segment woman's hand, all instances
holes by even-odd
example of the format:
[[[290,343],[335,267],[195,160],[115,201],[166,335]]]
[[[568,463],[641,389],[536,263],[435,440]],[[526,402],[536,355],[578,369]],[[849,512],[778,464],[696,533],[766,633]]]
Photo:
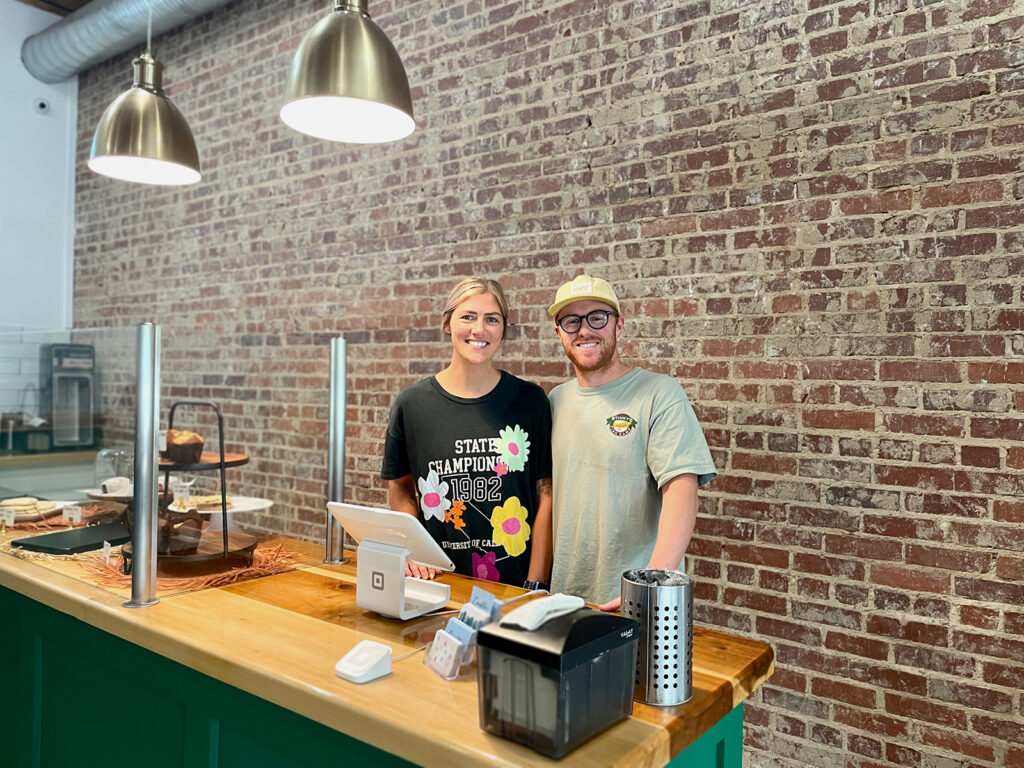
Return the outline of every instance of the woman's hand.
[[[407,561],[405,568],[405,575],[427,580],[432,579],[439,575],[440,571],[420,564]]]

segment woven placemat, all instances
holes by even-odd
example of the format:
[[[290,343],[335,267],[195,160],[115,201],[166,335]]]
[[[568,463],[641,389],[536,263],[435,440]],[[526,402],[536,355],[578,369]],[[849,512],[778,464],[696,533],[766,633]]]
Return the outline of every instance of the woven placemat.
[[[155,585],[157,592],[185,592],[221,586],[293,570],[303,560],[302,555],[284,549],[282,545],[272,546],[257,546],[254,551],[251,564],[232,565],[228,562],[219,561],[211,572],[187,576],[162,576],[158,574]],[[74,563],[74,569],[62,568],[62,572],[99,587],[114,590],[131,589],[131,575],[124,573],[120,547],[112,548],[109,560],[100,552],[93,551],[71,555],[55,555],[25,550],[5,542],[0,545],[0,550],[22,559],[42,563]]]

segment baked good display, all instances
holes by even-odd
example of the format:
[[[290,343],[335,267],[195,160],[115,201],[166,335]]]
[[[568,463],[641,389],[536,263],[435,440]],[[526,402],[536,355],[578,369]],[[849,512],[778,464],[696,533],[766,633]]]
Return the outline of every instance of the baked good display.
[[[168,429],[166,433],[166,450],[163,455],[170,461],[177,464],[196,464],[200,462],[204,444],[204,438],[196,432],[182,430]]]
[[[202,533],[203,520],[197,512],[193,509],[183,512],[175,511],[168,508],[160,511],[157,544],[158,554],[180,555],[194,554],[198,548]]]
[[[12,511],[16,517],[43,515],[56,509],[56,503],[49,501],[43,501],[33,497],[16,497],[0,501],[0,505],[3,509]]]

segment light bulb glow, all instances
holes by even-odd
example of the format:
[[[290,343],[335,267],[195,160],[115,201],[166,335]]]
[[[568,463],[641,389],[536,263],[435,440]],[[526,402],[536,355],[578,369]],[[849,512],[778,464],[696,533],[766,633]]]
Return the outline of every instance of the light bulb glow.
[[[280,109],[280,116],[283,122],[299,132],[318,138],[337,142],[358,143],[381,143],[394,141],[410,135],[415,130],[415,122],[411,116],[401,110],[387,104],[357,98],[333,96],[314,96],[293,100]]]
[[[201,175],[197,170],[177,163],[149,158],[118,155],[107,155],[90,158],[87,165],[92,171],[112,178],[135,183],[180,186],[196,183],[201,179]]]

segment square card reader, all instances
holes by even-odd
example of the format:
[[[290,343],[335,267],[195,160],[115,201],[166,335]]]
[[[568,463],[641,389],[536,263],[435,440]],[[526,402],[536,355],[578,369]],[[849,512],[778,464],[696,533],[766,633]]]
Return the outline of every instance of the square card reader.
[[[440,571],[454,571],[454,565],[416,517],[403,512],[367,507],[338,502],[328,502],[328,510],[351,537],[359,542],[357,550],[357,605],[385,616],[405,620],[445,607],[450,599],[450,585],[405,575],[406,560],[411,560]]]

